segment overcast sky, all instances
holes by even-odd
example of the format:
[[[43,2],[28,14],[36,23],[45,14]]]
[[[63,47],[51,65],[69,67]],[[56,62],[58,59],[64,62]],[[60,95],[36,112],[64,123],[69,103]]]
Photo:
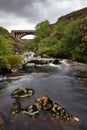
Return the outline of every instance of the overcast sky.
[[[83,8],[87,6],[87,0],[0,0],[0,26],[2,26],[9,30],[9,31],[13,29],[13,30],[18,29],[34,29],[35,25],[38,23],[47,19],[51,23],[56,22],[57,19],[61,16],[76,10]]]

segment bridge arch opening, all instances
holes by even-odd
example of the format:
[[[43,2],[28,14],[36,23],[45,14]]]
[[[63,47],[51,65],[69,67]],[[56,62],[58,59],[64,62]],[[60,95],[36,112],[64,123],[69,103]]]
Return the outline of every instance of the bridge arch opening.
[[[11,30],[11,33],[13,37],[19,40],[26,38],[28,35],[29,38],[33,38],[34,37],[35,33],[35,30]],[[31,36],[32,34],[33,36]],[[26,36],[26,37],[25,38],[25,36]]]
[[[35,35],[29,34],[24,36],[20,39],[34,39]]]

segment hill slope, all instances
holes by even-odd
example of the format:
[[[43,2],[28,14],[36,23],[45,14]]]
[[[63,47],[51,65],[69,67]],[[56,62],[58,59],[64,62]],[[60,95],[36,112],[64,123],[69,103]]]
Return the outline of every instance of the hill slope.
[[[56,23],[50,25],[48,21],[47,20],[36,25],[36,36],[33,41],[29,45],[34,47],[30,47],[34,49],[31,50],[37,50],[35,51],[39,54],[44,54],[44,53],[49,55],[52,56],[64,58],[69,58],[73,60],[76,60],[82,62],[86,62],[87,64],[87,8],[85,8],[80,10],[79,10],[66,15],[59,18]]]
[[[17,40],[13,38],[7,30],[2,27],[0,27],[0,74],[5,74],[11,72],[11,70],[10,69],[19,63],[19,60],[21,63],[21,59],[20,55],[15,55],[16,50],[17,51],[21,51],[19,50],[23,47],[22,46]]]
[[[15,51],[20,50],[20,48],[23,46],[18,42],[20,41],[18,41],[12,37],[10,33],[4,28],[0,26],[0,56],[2,52],[4,55],[5,51],[7,55],[7,53],[14,53]]]

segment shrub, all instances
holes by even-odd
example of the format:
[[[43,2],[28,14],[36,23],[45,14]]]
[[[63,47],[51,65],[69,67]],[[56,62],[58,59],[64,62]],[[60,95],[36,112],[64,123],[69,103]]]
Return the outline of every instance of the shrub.
[[[7,58],[9,65],[10,63],[11,67],[15,67],[17,65],[21,64],[22,59],[21,55],[15,54],[17,55],[11,55],[5,57]]]
[[[82,31],[82,30],[80,26],[82,22],[82,20],[78,20],[80,19],[73,21],[68,24],[65,29],[64,33],[64,37],[62,38],[64,38],[64,42],[66,46],[69,51],[73,51],[71,50],[76,48],[75,47],[79,45],[79,43],[83,42],[82,41],[82,36],[83,38]]]
[[[72,59],[80,62],[84,62],[87,63],[87,44],[83,43],[80,44],[80,45],[76,47],[72,54]]]

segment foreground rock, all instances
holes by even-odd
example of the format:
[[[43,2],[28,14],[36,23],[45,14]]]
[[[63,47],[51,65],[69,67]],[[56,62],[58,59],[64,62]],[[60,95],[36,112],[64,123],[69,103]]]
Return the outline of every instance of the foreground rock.
[[[74,117],[64,108],[60,105],[56,103],[55,103],[52,108],[51,111],[51,116],[58,119],[60,118],[66,120],[70,121],[74,121],[79,122],[80,121],[79,118],[75,117]]]
[[[19,88],[14,91],[13,92],[11,95],[11,96],[16,98],[16,99],[13,103],[10,110],[12,114],[15,114],[20,112],[21,111],[24,113],[29,115],[30,116],[34,116],[40,113],[40,111],[44,111],[42,110],[46,111],[47,110],[52,118],[61,119],[65,120],[66,121],[80,122],[80,119],[76,117],[75,117],[67,111],[67,110],[57,103],[53,103],[53,101],[47,96],[46,95],[37,97],[35,100],[35,102],[31,105],[28,106],[24,108],[21,107],[21,103],[19,99],[20,99],[20,97],[32,96],[34,94],[34,90],[33,89],[29,89],[24,87],[21,87]]]
[[[21,87],[13,91],[13,94],[12,92],[11,97],[15,98],[19,98],[22,97],[20,98],[25,97],[29,97],[33,95],[34,95],[34,90],[29,88]]]
[[[48,96],[43,96],[36,98],[35,103],[35,104],[38,108],[39,110],[43,109],[41,110],[48,110],[52,108],[53,102]]]

